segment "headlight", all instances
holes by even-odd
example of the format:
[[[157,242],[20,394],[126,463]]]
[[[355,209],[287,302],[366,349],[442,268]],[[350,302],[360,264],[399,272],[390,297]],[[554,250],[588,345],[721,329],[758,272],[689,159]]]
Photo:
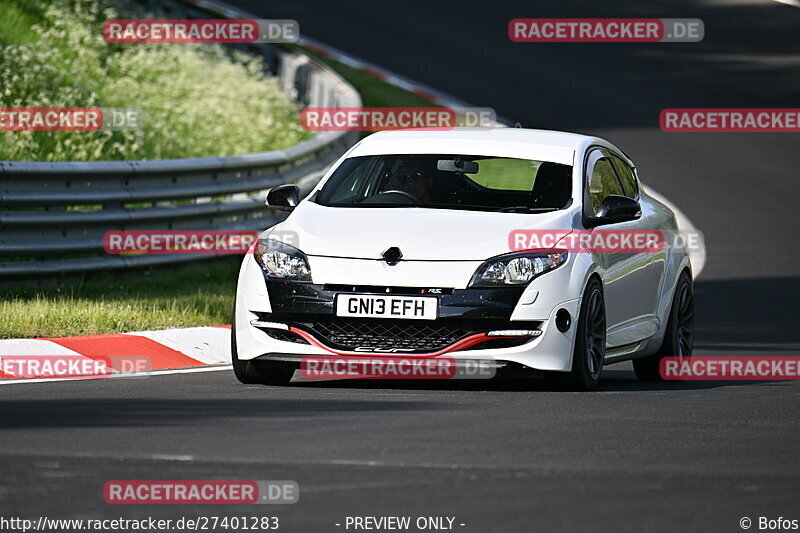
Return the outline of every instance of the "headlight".
[[[259,239],[254,252],[254,257],[268,277],[298,281],[312,281],[309,263],[305,255],[297,249],[282,242],[270,239]]]
[[[567,252],[555,252],[551,253],[515,253],[490,259],[480,266],[472,278],[470,287],[480,287],[518,285],[526,284],[536,277],[556,268],[566,262],[568,256]]]

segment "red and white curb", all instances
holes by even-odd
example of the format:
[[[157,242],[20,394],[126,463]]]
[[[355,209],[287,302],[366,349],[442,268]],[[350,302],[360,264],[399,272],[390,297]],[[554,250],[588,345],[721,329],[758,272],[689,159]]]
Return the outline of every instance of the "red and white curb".
[[[139,358],[146,361],[146,372],[134,372],[138,375],[148,375],[219,370],[227,370],[230,365],[230,327],[195,327],[191,328],[73,337],[0,340],[0,363],[4,357],[10,360],[39,358],[43,361],[62,358],[72,361],[97,361],[102,363],[110,359]],[[69,377],[22,378],[1,370],[7,367],[0,364],[0,384],[27,382],[48,382],[87,378],[83,376]],[[98,377],[123,377],[129,374],[117,369],[109,369],[110,374]]]

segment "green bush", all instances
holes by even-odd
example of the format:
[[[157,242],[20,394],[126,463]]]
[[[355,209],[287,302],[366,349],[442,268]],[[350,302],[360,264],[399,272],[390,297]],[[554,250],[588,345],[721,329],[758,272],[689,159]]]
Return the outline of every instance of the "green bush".
[[[300,126],[297,105],[280,89],[276,78],[264,75],[260,58],[240,52],[229,53],[220,46],[205,44],[109,44],[103,39],[101,28],[104,20],[129,17],[104,0],[57,0],[39,4],[41,20],[9,45],[7,34],[0,41],[0,107],[124,107],[141,109],[143,126],[138,131],[52,132],[0,132],[0,160],[51,161],[77,161],[148,159],[233,155],[288,147],[310,136]],[[0,16],[29,20],[35,11],[26,0],[3,0]]]

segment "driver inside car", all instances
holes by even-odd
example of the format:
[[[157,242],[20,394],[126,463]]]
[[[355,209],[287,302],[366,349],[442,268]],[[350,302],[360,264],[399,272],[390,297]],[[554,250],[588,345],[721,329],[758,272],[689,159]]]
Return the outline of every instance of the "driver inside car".
[[[404,192],[409,194],[423,204],[428,204],[433,202],[431,194],[433,183],[432,176],[420,165],[404,165],[399,172],[387,180],[387,184],[386,191],[394,190]]]

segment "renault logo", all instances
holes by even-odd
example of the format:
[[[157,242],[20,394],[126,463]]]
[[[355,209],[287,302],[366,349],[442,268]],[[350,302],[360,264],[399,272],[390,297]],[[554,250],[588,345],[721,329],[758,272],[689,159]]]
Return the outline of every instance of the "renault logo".
[[[393,266],[399,263],[403,256],[403,255],[398,247],[392,247],[383,252],[382,256],[385,261],[388,265]]]

